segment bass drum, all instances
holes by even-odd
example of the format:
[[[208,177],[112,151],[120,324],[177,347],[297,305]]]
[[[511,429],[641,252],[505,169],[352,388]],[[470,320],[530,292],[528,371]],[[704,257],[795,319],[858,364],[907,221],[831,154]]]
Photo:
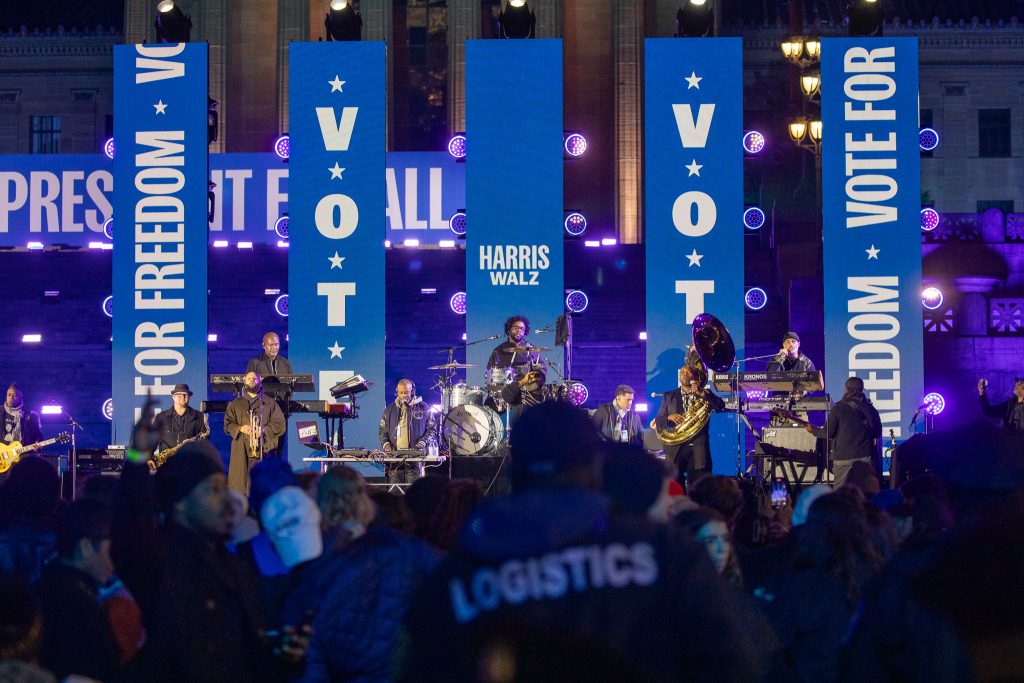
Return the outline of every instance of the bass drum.
[[[504,426],[500,416],[489,408],[470,404],[454,407],[444,419],[443,435],[446,442],[450,444],[453,455],[485,455],[493,453],[504,439]]]

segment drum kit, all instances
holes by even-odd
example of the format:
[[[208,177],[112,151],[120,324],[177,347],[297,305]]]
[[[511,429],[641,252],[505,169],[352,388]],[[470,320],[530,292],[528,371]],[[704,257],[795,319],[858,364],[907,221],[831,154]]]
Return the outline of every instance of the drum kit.
[[[541,360],[538,354],[553,350],[548,347],[531,346],[523,350],[522,361],[509,366],[490,367],[484,372],[484,385],[471,385],[457,380],[456,372],[477,367],[475,365],[450,361],[427,369],[443,371],[438,382],[441,392],[440,436],[453,455],[493,455],[499,453],[507,441],[511,407],[502,397],[502,392],[508,385],[521,379],[531,371],[542,370],[552,365]],[[558,384],[544,386],[544,398],[562,396],[565,389]]]

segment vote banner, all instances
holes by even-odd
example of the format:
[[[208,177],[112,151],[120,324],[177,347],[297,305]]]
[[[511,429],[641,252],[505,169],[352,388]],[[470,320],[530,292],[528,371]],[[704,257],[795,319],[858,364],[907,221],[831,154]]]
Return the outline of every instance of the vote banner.
[[[737,348],[737,356],[742,358],[744,333],[743,248],[742,51],[740,38],[649,39],[645,40],[645,97],[646,273],[647,392],[662,393],[678,388],[678,369],[683,365],[694,318],[705,311],[718,317],[729,329]],[[713,415],[709,433],[715,473],[736,473],[736,424],[731,415]],[[661,398],[652,399],[649,414],[656,414]]]
[[[385,398],[385,274],[383,221],[385,194],[385,46],[383,42],[292,43],[290,57],[290,155],[289,346],[291,364],[297,373],[312,373],[321,399],[329,399],[331,386],[357,372],[376,385],[359,399],[362,409],[360,417],[345,424],[346,446],[378,447],[377,425]],[[307,454],[293,436],[289,442],[289,459],[294,467],[302,466],[301,458]]]
[[[187,382],[193,393],[193,406],[207,398],[207,91],[207,44],[115,45],[114,66],[115,137],[120,141],[113,165],[113,178],[118,188],[113,198],[113,211],[123,218],[121,231],[113,249],[113,311],[112,372],[114,433],[126,440],[149,393],[158,398],[162,409],[170,406],[173,385]]]
[[[881,415],[884,433],[902,437],[901,427],[909,423],[923,396],[923,342],[921,288],[920,207],[918,121],[918,58],[916,37],[857,38],[823,39],[821,57],[823,146],[822,183],[824,268],[825,375],[827,392],[838,401],[847,377],[855,375],[864,379],[866,392]]]
[[[526,315],[534,329],[551,325],[564,310],[563,245],[563,122],[562,41],[556,39],[535,40],[475,40],[467,42],[466,95],[467,134],[466,179],[467,221],[466,249],[467,339],[472,340],[495,336],[504,339],[503,323],[512,314]],[[491,351],[501,340],[495,339],[467,348],[467,362],[476,365],[480,378]],[[536,345],[551,346],[552,336],[533,340]]]

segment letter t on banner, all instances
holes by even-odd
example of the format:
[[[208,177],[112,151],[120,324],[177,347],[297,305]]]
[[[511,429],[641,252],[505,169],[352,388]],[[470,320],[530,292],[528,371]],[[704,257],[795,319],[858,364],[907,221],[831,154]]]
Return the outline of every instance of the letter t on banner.
[[[207,397],[207,188],[208,170],[207,121],[207,44],[115,45],[114,92],[116,153],[114,163],[114,212],[121,226],[113,251],[113,338],[112,349],[113,427],[115,436],[125,444],[149,392],[168,408],[173,385],[186,382],[194,394],[194,406]]]
[[[645,98],[646,270],[647,391],[661,393],[678,390],[678,369],[683,366],[694,316],[707,311],[727,325],[741,358],[744,337],[743,282],[742,52],[740,38],[646,39],[645,43]],[[737,465],[737,427],[734,419],[721,414],[711,418],[708,435],[715,473],[734,473]],[[655,411],[662,401],[655,399],[651,407]]]
[[[381,42],[292,43],[290,50],[289,307],[289,356],[296,373],[312,373],[321,399],[330,400],[331,386],[357,372],[376,385],[360,398],[361,416],[345,426],[346,445],[378,448],[377,423],[384,401],[385,344],[384,253],[385,173],[385,44]],[[289,429],[289,461],[298,468],[307,452]]]
[[[918,58],[916,37],[823,39],[821,53],[823,156],[822,174],[825,350],[827,390],[836,401],[842,395],[845,379],[854,375],[864,379],[866,392],[880,414],[884,435],[892,429],[899,438],[923,398],[923,328],[921,294],[922,276],[920,225],[920,160],[918,128]]]

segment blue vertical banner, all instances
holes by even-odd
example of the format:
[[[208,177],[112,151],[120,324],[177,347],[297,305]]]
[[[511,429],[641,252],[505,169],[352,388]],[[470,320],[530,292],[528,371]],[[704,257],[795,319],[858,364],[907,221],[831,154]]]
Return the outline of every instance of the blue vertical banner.
[[[207,203],[208,161],[207,124],[208,63],[206,43],[115,45],[114,84],[115,142],[113,210],[121,226],[113,248],[113,339],[112,343],[113,425],[115,439],[125,443],[149,392],[160,399],[163,408],[170,407],[173,385],[186,382],[194,393],[192,401],[195,406],[207,396]]]
[[[918,54],[916,37],[823,39],[821,63],[823,146],[822,183],[826,388],[835,400],[842,395],[845,378],[855,375],[864,379],[866,392],[880,413],[885,435],[892,429],[897,437],[902,436],[901,426],[908,424],[923,396],[923,341],[921,292],[920,201],[918,122]]]
[[[385,397],[385,288],[384,217],[385,209],[385,44],[381,42],[292,43],[290,56],[289,299],[289,358],[296,373],[312,373],[321,399],[330,399],[329,389],[336,383],[357,373],[376,385],[359,399],[361,416],[345,425],[346,446],[379,447],[377,428]],[[289,461],[297,468],[305,455],[289,425]]]
[[[563,120],[562,41],[557,39],[534,40],[475,40],[467,42],[466,97],[467,120],[466,195],[467,225],[466,246],[467,336],[470,341],[497,335],[504,339],[503,322],[512,314],[526,315],[534,329],[550,325],[564,311],[563,242]],[[476,365],[480,378],[489,355],[498,340],[469,347],[466,362]],[[535,339],[535,345],[552,345]]]
[[[647,392],[663,393],[678,387],[678,372],[691,339],[691,322],[704,311],[718,317],[731,332],[739,357],[743,357],[744,315],[742,96],[742,46],[740,38],[647,39],[645,40],[645,108],[646,262]],[[730,414],[713,415],[709,435],[715,473],[735,473],[737,442],[735,419]],[[655,415],[661,400],[651,402],[649,414]]]

